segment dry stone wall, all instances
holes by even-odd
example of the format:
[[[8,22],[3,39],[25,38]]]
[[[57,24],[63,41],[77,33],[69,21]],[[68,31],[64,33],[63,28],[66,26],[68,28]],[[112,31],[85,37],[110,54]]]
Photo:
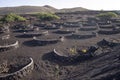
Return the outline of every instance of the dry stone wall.
[[[22,78],[23,78],[29,74],[31,73],[34,68],[34,63],[32,58],[30,58],[30,63],[26,65],[26,66],[19,70],[15,72],[3,75],[0,75],[0,80],[22,80]]]
[[[0,46],[0,52],[8,50],[15,48],[18,48],[19,46],[19,42],[17,41],[13,44],[2,46]]]

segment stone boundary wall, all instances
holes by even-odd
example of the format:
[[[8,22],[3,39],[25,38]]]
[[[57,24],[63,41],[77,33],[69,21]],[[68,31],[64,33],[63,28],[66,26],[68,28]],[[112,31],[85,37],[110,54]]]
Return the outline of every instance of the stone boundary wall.
[[[83,23],[82,25],[83,27],[87,26],[91,27],[89,26],[96,26],[96,24],[94,23]]]
[[[24,32],[29,32],[34,31],[32,29],[30,30],[24,29],[26,30],[21,30],[17,29],[19,30],[14,30],[13,32],[23,33]]]
[[[90,38],[95,37],[98,35],[96,34],[83,35],[71,34],[73,35],[65,36],[67,39],[86,39]]]
[[[27,34],[29,33],[23,35],[26,36],[30,37],[37,36],[41,36],[42,34],[41,33],[39,34],[40,33],[36,34],[38,33],[34,34],[36,33],[31,34],[33,33]]]
[[[72,28],[76,28],[81,26],[77,24],[70,24],[72,25],[68,24],[65,24],[62,26],[66,27],[70,28],[68,27]]]
[[[68,55],[64,55],[64,53],[62,54],[58,52],[54,49],[52,55],[53,53],[53,55],[56,60],[61,62],[65,64],[73,64],[77,62],[91,58],[91,55],[87,54],[79,55],[81,54],[71,55],[72,56]]]
[[[15,37],[22,38],[31,38],[35,36],[38,37],[36,36],[41,36],[43,34],[41,33],[24,33],[19,35],[18,35]]]
[[[97,28],[81,28],[78,30],[84,31],[88,31],[97,30]]]
[[[71,28],[77,28],[81,26],[79,25],[64,25],[64,27]]]
[[[105,30],[99,30],[98,33],[101,34],[109,35],[116,34],[120,33],[120,30],[113,30],[109,31]]]
[[[103,40],[97,43],[97,45],[102,46],[107,46],[112,47],[120,45],[120,41],[116,42],[115,43],[113,38],[113,41],[112,41],[108,39],[103,39]],[[116,40],[116,39],[115,38],[115,40]]]
[[[66,34],[75,33],[75,31],[67,31],[57,30],[59,31],[55,31],[52,33],[61,34]]]
[[[37,41],[38,45],[45,45],[50,44],[54,44],[58,42],[62,42],[62,40],[60,39],[47,39],[45,40],[35,39],[33,40]]]
[[[102,22],[98,22],[98,25],[102,26],[101,25],[103,26],[104,25],[110,25],[110,23]]]
[[[120,23],[112,23],[115,24],[113,25],[120,26]]]
[[[32,58],[30,58],[30,63],[28,64],[24,67],[18,71],[11,73],[3,75],[0,75],[0,80],[20,80],[24,77],[31,73],[34,68],[34,63]]]
[[[57,55],[62,57],[62,56],[66,57],[65,56],[60,54],[60,53],[55,50],[57,49],[54,49],[53,52]]]
[[[42,29],[51,30],[60,29],[60,27],[45,27]]]
[[[113,26],[106,26],[102,25],[104,26],[99,26],[99,28],[106,29],[113,29],[115,27]]]
[[[4,33],[2,32],[4,31],[0,31],[0,34]]]
[[[54,49],[52,55],[53,53],[54,58],[61,62],[67,63],[66,62],[68,63],[74,61],[74,56],[69,56],[61,54],[60,53],[55,50],[57,49]]]
[[[0,52],[3,51],[8,50],[14,48],[18,48],[19,46],[19,42],[17,41],[13,44],[2,46],[0,46]]]

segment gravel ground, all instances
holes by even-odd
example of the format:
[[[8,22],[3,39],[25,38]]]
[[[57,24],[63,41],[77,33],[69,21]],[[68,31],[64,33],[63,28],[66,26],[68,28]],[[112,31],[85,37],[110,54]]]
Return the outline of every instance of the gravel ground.
[[[35,66],[32,74],[26,78],[24,79],[27,80],[98,80],[96,79],[105,80],[112,80],[112,78],[110,79],[105,79],[101,78],[102,74],[102,71],[101,73],[99,72],[98,71],[102,70],[102,65],[103,67],[109,64],[113,64],[115,62],[110,62],[111,60],[115,60],[114,57],[115,55],[120,54],[120,51],[115,51],[118,47],[115,49],[114,48],[114,52],[107,53],[100,56],[94,57],[90,59],[83,61],[81,61],[76,64],[77,63],[67,65],[63,65],[58,63],[55,63],[51,61],[48,60],[50,59],[44,59],[44,56],[51,52],[55,48],[59,48],[61,49],[65,47],[72,46],[77,46],[82,47],[87,46],[96,45],[96,43],[100,41],[104,38],[111,38],[113,37],[120,38],[120,34],[110,35],[100,35],[97,37],[95,37],[87,39],[80,39],[76,40],[70,39],[66,39],[62,42],[59,42],[59,43],[42,46],[33,46],[25,45],[24,42],[32,40],[34,39],[30,38],[26,38],[14,37],[23,33],[19,33],[11,32],[11,36],[14,36],[9,40],[18,40],[19,42],[19,48],[15,49],[12,49],[8,51],[2,52],[0,52],[1,59],[10,58],[17,58],[20,56],[28,57],[32,57],[34,61],[34,66]],[[46,36],[52,37],[52,35],[57,36],[65,36],[68,34],[58,34],[52,33],[56,30],[47,30],[49,31],[49,35]],[[114,68],[115,69],[110,69],[111,74],[114,73],[115,70],[120,70],[120,69]],[[103,71],[103,75],[107,75],[108,72],[106,70],[105,72]],[[79,31],[79,33],[82,33],[82,32],[83,31]],[[46,57],[48,58],[52,57],[50,56]],[[84,33],[88,33],[87,31],[85,32],[83,32]],[[1,40],[0,43],[2,43]],[[113,58],[113,59],[111,58],[112,56]],[[97,71],[99,73],[97,74]],[[96,76],[95,74],[93,73],[96,73]],[[1,34],[0,37],[2,36]],[[114,55],[112,54],[115,53]],[[93,70],[95,69],[96,71]],[[41,37],[40,35],[39,37]]]

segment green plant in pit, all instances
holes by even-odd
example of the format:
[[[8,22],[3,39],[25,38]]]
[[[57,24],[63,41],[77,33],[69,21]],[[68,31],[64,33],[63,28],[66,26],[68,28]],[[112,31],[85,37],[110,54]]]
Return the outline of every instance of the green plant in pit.
[[[77,51],[76,47],[73,47],[69,49],[71,55],[72,54],[76,54],[77,52]]]
[[[55,68],[54,73],[55,71],[55,74],[56,80],[59,80],[60,69],[59,65],[56,65]]]

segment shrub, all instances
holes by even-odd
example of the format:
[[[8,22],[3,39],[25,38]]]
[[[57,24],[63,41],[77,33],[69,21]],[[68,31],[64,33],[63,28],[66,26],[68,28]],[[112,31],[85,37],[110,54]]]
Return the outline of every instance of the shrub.
[[[108,12],[106,13],[101,13],[97,15],[98,18],[103,19],[109,19],[114,18],[119,16],[115,13],[113,12]]]
[[[48,21],[56,19],[60,19],[61,18],[56,15],[51,13],[38,13],[37,15],[39,19],[44,21]]]
[[[15,19],[15,21],[25,21],[26,19],[25,18],[20,16],[16,16]]]
[[[11,14],[8,14],[1,18],[0,21],[8,23],[10,22],[21,21],[25,21],[26,19],[25,18],[13,13],[9,13]]]

